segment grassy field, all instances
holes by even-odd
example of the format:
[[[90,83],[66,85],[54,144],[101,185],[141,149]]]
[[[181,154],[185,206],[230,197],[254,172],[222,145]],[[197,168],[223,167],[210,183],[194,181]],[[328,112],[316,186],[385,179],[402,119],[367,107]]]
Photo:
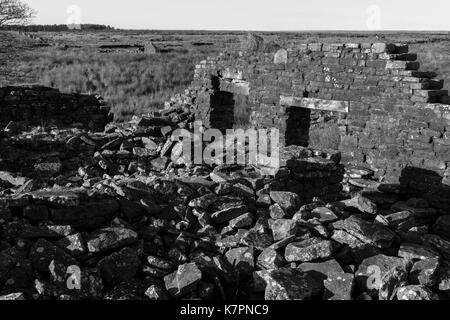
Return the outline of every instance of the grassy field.
[[[209,55],[215,55],[227,47],[238,45],[240,36],[245,32],[200,32],[178,31],[114,31],[86,32],[35,32],[32,40],[28,34],[10,33],[0,33],[0,55],[7,56],[4,60],[6,64],[0,66],[0,72],[9,76],[0,79],[0,86],[7,84],[36,83],[58,88],[64,92],[98,93],[105,98],[118,121],[129,119],[132,115],[145,113],[163,107],[164,103],[176,92],[180,92],[192,81],[195,64]],[[439,77],[445,80],[445,88],[450,90],[450,38],[448,33],[387,33],[380,35],[370,33],[314,32],[280,33],[271,32],[262,34],[267,40],[288,39],[303,42],[398,42],[410,44],[410,52],[418,53],[422,71],[436,71]],[[150,41],[158,50],[153,54],[136,50],[137,46],[143,46]],[[101,49],[105,45],[121,46],[120,49]],[[6,36],[10,42],[6,45],[1,42]]]

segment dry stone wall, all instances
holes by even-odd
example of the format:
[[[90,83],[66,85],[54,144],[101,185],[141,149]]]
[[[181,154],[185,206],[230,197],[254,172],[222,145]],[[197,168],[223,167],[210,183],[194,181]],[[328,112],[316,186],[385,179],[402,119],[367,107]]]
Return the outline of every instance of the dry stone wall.
[[[284,43],[252,46],[246,51],[230,51],[203,61],[197,66],[193,86],[198,92],[198,100],[194,113],[208,125],[224,128],[233,126],[233,116],[226,117],[227,121],[216,124],[216,115],[226,108],[227,114],[236,116],[245,108],[250,109],[249,125],[256,128],[266,128],[275,127],[281,130],[281,144],[296,144],[318,148],[333,148],[342,152],[342,162],[351,165],[361,165],[375,169],[377,177],[387,182],[401,182],[415,192],[428,194],[428,199],[435,205],[450,209],[450,194],[448,187],[450,183],[450,111],[448,91],[443,90],[443,81],[435,79],[436,73],[419,71],[420,64],[417,60],[417,54],[409,53],[407,45],[382,43],[312,44]],[[226,103],[217,102],[216,96],[228,96]]]
[[[6,126],[10,121],[27,125],[47,126],[52,125],[64,126],[76,123],[81,123],[86,127],[95,131],[102,131],[111,118],[108,117],[109,109],[102,106],[99,100],[93,96],[77,94],[63,94],[56,89],[39,86],[32,86],[14,87],[10,86],[8,87],[0,88],[0,125]]]

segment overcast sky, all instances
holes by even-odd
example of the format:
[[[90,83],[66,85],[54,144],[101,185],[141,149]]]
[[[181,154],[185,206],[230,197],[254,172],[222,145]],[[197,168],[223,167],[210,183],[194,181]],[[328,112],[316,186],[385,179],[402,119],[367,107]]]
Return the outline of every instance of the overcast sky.
[[[63,24],[77,19],[78,15],[75,10],[68,14],[68,8],[75,4],[80,10],[81,23],[94,23],[111,25],[118,28],[137,29],[174,29],[207,30],[288,30],[296,31],[305,30],[436,30],[450,31],[450,0],[125,0],[23,0],[39,12],[34,23],[43,24]]]

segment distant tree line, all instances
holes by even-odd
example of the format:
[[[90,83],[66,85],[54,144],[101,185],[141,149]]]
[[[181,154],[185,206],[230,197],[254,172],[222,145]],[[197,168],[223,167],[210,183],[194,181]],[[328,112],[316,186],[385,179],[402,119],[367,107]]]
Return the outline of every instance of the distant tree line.
[[[10,31],[33,32],[54,32],[71,31],[68,25],[64,24],[57,24],[59,25],[53,24],[55,25],[12,25],[0,26],[0,30]],[[114,30],[114,28],[110,26],[106,25],[94,24],[81,24],[81,31],[95,31]],[[74,31],[80,31],[79,29]]]

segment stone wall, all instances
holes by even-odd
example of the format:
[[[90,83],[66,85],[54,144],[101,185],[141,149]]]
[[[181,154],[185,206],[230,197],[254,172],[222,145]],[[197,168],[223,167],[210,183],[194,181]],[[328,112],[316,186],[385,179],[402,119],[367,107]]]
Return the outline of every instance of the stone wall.
[[[249,125],[256,128],[280,128],[281,144],[296,144],[318,148],[332,148],[342,151],[342,162],[348,165],[361,165],[375,169],[376,177],[386,182],[398,183],[399,181],[418,193],[427,193],[430,201],[436,206],[450,208],[450,127],[450,111],[448,91],[442,89],[444,81],[436,80],[434,73],[419,71],[420,65],[416,54],[408,52],[408,45],[379,43],[371,44],[324,44],[320,43],[302,44],[288,42],[280,44],[263,44],[246,51],[226,52],[217,57],[211,57],[197,65],[193,87],[198,91],[198,98],[195,114],[207,123],[211,106],[215,112],[223,106],[213,103],[210,95],[227,93],[233,97],[235,115],[246,107],[250,112]],[[227,127],[234,126],[229,120]]]
[[[98,131],[103,130],[106,124],[110,119],[108,116],[109,109],[102,106],[98,99],[93,96],[77,94],[64,94],[55,89],[38,86],[24,86],[22,87],[8,87],[0,88],[0,125],[4,127],[11,121],[25,125],[49,126],[53,125],[64,126],[79,123],[90,129]]]

